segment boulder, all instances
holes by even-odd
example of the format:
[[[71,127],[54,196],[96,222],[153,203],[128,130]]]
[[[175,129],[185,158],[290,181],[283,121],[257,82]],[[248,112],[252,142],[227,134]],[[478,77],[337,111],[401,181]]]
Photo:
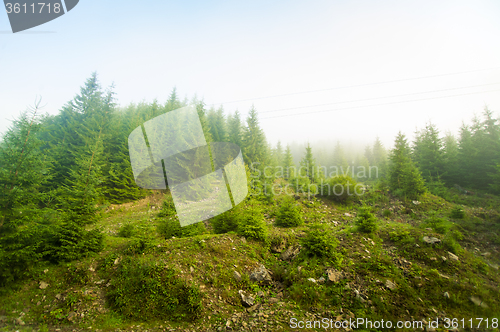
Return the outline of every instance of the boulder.
[[[435,237],[432,237],[424,236],[423,239],[424,242],[428,244],[433,244],[440,243],[441,241],[441,240]]]
[[[327,280],[328,282],[337,283],[344,278],[343,273],[332,268],[330,268],[326,270],[327,275]]]
[[[260,265],[258,268],[254,269],[254,270],[250,275],[250,281],[257,282],[267,283],[268,284],[272,282],[272,278],[269,272],[264,265]]]
[[[239,290],[238,292],[241,298],[241,303],[242,301],[243,306],[248,307],[252,307],[254,304],[255,299],[251,296],[247,295],[243,290]]]

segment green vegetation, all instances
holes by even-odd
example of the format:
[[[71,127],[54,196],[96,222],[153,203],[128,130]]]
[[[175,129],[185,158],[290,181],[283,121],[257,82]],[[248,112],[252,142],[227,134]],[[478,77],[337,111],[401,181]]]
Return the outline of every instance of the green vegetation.
[[[437,127],[431,124],[417,132],[411,145],[400,132],[391,151],[385,149],[378,137],[361,155],[343,148],[339,141],[330,151],[303,146],[277,144],[273,149],[267,142],[253,107],[244,124],[238,112],[227,115],[220,109],[206,109],[201,101],[194,100],[207,141],[225,141],[240,144],[247,167],[249,196],[237,206],[210,219],[181,228],[170,190],[144,190],[135,184],[128,156],[127,136],[146,120],[186,105],[178,99],[175,88],[165,104],[143,102],[119,110],[114,104],[112,91],[102,91],[95,74],[86,81],[79,94],[55,116],[38,117],[35,111],[22,114],[0,141],[0,303],[0,329],[56,330],[89,329],[112,330],[223,330],[289,330],[290,317],[305,320],[327,317],[343,319],[362,317],[372,320],[417,320],[430,317],[497,318],[500,311],[499,289],[500,201],[498,194],[499,124],[487,109],[482,119],[462,128],[459,140],[450,135],[441,138]]]

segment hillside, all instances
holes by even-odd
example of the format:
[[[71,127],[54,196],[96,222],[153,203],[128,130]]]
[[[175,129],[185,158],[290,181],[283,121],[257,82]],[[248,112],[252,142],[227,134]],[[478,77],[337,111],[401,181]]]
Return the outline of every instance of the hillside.
[[[39,331],[264,331],[291,330],[300,321],[320,321],[326,318],[332,324],[339,321],[362,318],[374,321],[433,321],[439,317],[439,328],[444,328],[448,318],[457,318],[460,324],[473,324],[477,331],[497,330],[493,324],[500,318],[499,273],[500,218],[498,199],[493,196],[469,196],[449,190],[463,206],[426,193],[419,201],[402,201],[381,190],[370,189],[358,202],[342,204],[326,199],[294,195],[294,199],[301,212],[302,225],[295,227],[276,227],[275,222],[284,198],[276,195],[270,202],[257,202],[266,224],[267,234],[265,240],[248,239],[235,232],[213,234],[212,223],[207,222],[203,234],[165,239],[157,231],[158,226],[166,222],[169,195],[158,191],[144,199],[129,203],[104,206],[100,220],[94,227],[102,230],[105,235],[103,251],[81,260],[61,265],[46,264],[38,268],[33,279],[18,284],[0,298],[0,330]],[[365,233],[358,222],[361,203],[369,205],[376,219],[376,231]],[[484,318],[480,327],[476,318]],[[491,328],[485,330],[486,318]],[[255,204],[247,201],[241,205]]]

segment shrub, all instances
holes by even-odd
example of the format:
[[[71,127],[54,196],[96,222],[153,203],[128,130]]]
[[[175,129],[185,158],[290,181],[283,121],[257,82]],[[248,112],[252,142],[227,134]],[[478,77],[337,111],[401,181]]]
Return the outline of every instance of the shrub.
[[[241,236],[248,238],[253,238],[259,240],[266,240],[267,236],[267,226],[264,220],[264,217],[262,212],[259,208],[255,207],[251,207],[239,215],[238,222],[237,233]]]
[[[135,227],[131,224],[126,224],[119,229],[118,234],[119,237],[129,238],[133,236],[135,232]]]
[[[194,320],[202,313],[202,294],[197,286],[189,286],[181,279],[177,277],[178,273],[173,269],[142,260],[131,258],[125,258],[112,280],[108,297],[112,308],[128,318],[145,321],[161,319],[176,320]]]
[[[355,221],[359,231],[365,233],[372,233],[376,231],[377,229],[377,219],[370,211],[368,207],[363,207],[359,209],[357,217]]]
[[[390,215],[391,217],[392,212],[390,210],[386,209],[382,211],[384,212],[382,213],[383,217],[388,218]]]
[[[166,197],[164,201],[162,202],[162,206],[161,211],[156,215],[161,218],[164,217],[171,217],[175,216],[177,212],[176,211],[174,203],[171,197]]]
[[[310,256],[327,257],[335,256],[336,254],[334,251],[338,243],[337,239],[333,236],[331,232],[323,226],[318,224],[311,226],[310,230],[305,237],[301,239],[301,243],[307,252]]]
[[[295,202],[295,200],[288,196],[283,200],[279,209],[276,216],[275,222],[277,226],[286,227],[295,227],[300,225],[303,223],[300,206]]]
[[[462,207],[458,206],[456,206],[451,212],[450,217],[456,219],[464,219],[465,215],[465,213]]]
[[[336,200],[343,203],[352,200],[355,196],[359,195],[359,188],[357,193],[356,191],[357,182],[348,175],[340,175],[331,178],[327,180],[325,184],[322,185],[320,191],[320,195],[327,196]]]
[[[209,220],[213,228],[213,231],[217,234],[226,233],[232,231],[236,231],[238,227],[238,208],[236,208],[225,212],[214,217]]]
[[[177,218],[169,218],[165,219],[161,219],[157,227],[158,233],[167,239],[174,237],[189,237],[206,233],[207,231],[203,223],[204,222],[200,222],[182,227],[179,222]]]
[[[153,244],[151,240],[152,239],[141,237],[139,238],[134,238],[125,249],[124,252],[125,254],[130,255],[143,253],[147,250],[151,248],[153,248]]]

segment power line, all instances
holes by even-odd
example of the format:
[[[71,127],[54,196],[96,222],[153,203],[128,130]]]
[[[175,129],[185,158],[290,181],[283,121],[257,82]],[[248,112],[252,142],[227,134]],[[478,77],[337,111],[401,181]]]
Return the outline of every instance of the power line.
[[[456,90],[470,88],[487,86],[500,84],[500,82],[495,82],[497,83],[493,83],[478,85],[468,86],[437,90],[432,90],[428,91],[411,93],[379,97],[370,98],[354,100],[346,101],[342,101],[330,103],[318,104],[314,105],[300,106],[289,108],[278,109],[258,112],[260,114],[276,112],[288,110],[300,109],[314,107],[318,107],[330,105],[359,102],[382,99],[399,97],[415,95],[422,94],[440,92]]]
[[[490,92],[500,91],[500,89],[496,89],[494,90],[482,91],[476,92],[459,94],[453,95],[425,98],[410,100],[385,103],[368,105],[358,106],[353,107],[339,108],[331,110],[326,110],[307,112],[291,114],[280,115],[276,116],[262,118],[261,120],[284,117],[300,115],[306,115],[318,113],[328,112],[332,112],[344,110],[361,108],[387,105],[405,103],[419,101],[429,100],[436,99],[447,98],[460,96],[476,94]]]
[[[334,90],[368,86],[400,82],[423,79],[439,77],[450,76],[483,71],[499,69],[500,67],[494,67],[492,68],[487,68],[483,69],[441,74],[425,76],[410,78],[394,80],[376,82],[359,84],[355,85],[336,87],[314,90],[305,91],[288,93],[245,99],[209,104],[210,106],[250,101],[266,99],[275,98],[294,95],[306,94],[310,93],[328,91]]]

